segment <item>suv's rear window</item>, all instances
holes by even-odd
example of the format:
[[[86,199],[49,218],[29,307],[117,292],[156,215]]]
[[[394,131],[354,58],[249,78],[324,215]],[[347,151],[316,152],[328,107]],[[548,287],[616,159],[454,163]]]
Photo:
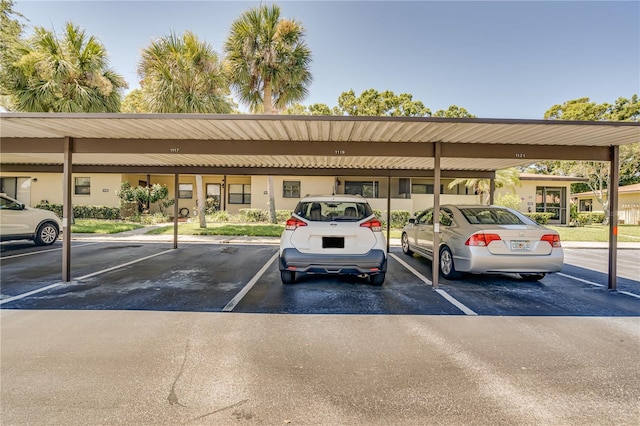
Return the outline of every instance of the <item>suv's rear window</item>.
[[[303,218],[312,221],[359,221],[372,215],[373,213],[368,203],[364,202],[342,202],[317,201],[313,202],[299,202],[293,213]]]

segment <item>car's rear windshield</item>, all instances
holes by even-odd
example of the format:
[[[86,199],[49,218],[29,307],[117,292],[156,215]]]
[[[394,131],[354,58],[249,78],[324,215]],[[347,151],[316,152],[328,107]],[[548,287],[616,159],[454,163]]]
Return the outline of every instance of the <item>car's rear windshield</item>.
[[[346,201],[342,202],[326,201],[315,201],[311,202],[299,202],[293,213],[303,218],[312,221],[359,221],[372,215],[373,213],[368,203],[364,202],[356,202]]]
[[[508,210],[491,208],[477,208],[460,208],[461,212],[468,222],[472,224],[511,225],[519,225],[524,223],[520,218]]]

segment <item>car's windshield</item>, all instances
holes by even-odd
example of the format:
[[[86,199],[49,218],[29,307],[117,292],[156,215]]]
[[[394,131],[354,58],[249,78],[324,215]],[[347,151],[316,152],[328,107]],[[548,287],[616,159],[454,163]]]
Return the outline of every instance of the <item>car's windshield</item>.
[[[333,201],[311,201],[307,202],[299,202],[293,213],[303,218],[312,221],[359,221],[372,215],[373,213],[369,205],[365,202],[343,201],[345,202]]]
[[[472,224],[490,224],[494,225],[498,224],[505,225],[519,225],[524,223],[520,218],[508,210],[504,209],[475,207],[471,208],[460,208],[461,212],[468,222]]]

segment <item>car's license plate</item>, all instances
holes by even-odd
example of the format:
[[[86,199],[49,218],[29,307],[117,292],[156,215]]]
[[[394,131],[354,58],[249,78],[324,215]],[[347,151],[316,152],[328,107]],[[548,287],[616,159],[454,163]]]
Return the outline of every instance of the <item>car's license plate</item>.
[[[325,248],[344,248],[344,237],[323,237],[322,240],[322,247]]]
[[[530,241],[526,240],[512,240],[511,243],[511,250],[514,251],[529,251],[530,249]]]

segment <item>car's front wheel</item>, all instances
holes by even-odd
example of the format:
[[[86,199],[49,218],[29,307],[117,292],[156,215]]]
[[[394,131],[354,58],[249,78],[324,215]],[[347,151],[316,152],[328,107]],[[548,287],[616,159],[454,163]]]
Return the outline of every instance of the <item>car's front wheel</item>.
[[[409,245],[408,236],[406,233],[403,233],[401,239],[401,244],[403,252],[403,253],[409,256],[413,256],[413,250],[412,252]]]
[[[281,280],[283,284],[293,284],[295,281],[295,274],[297,274],[293,271],[284,270],[282,271],[281,272]]]
[[[50,222],[46,222],[40,226],[36,232],[35,236],[35,240],[36,245],[50,245],[54,243],[58,238],[59,233],[58,229],[54,224]]]
[[[453,256],[450,249],[445,246],[440,251],[440,258],[439,263],[440,267],[440,271],[443,277],[447,279],[455,279],[460,278],[461,274],[460,272],[456,271]]]

